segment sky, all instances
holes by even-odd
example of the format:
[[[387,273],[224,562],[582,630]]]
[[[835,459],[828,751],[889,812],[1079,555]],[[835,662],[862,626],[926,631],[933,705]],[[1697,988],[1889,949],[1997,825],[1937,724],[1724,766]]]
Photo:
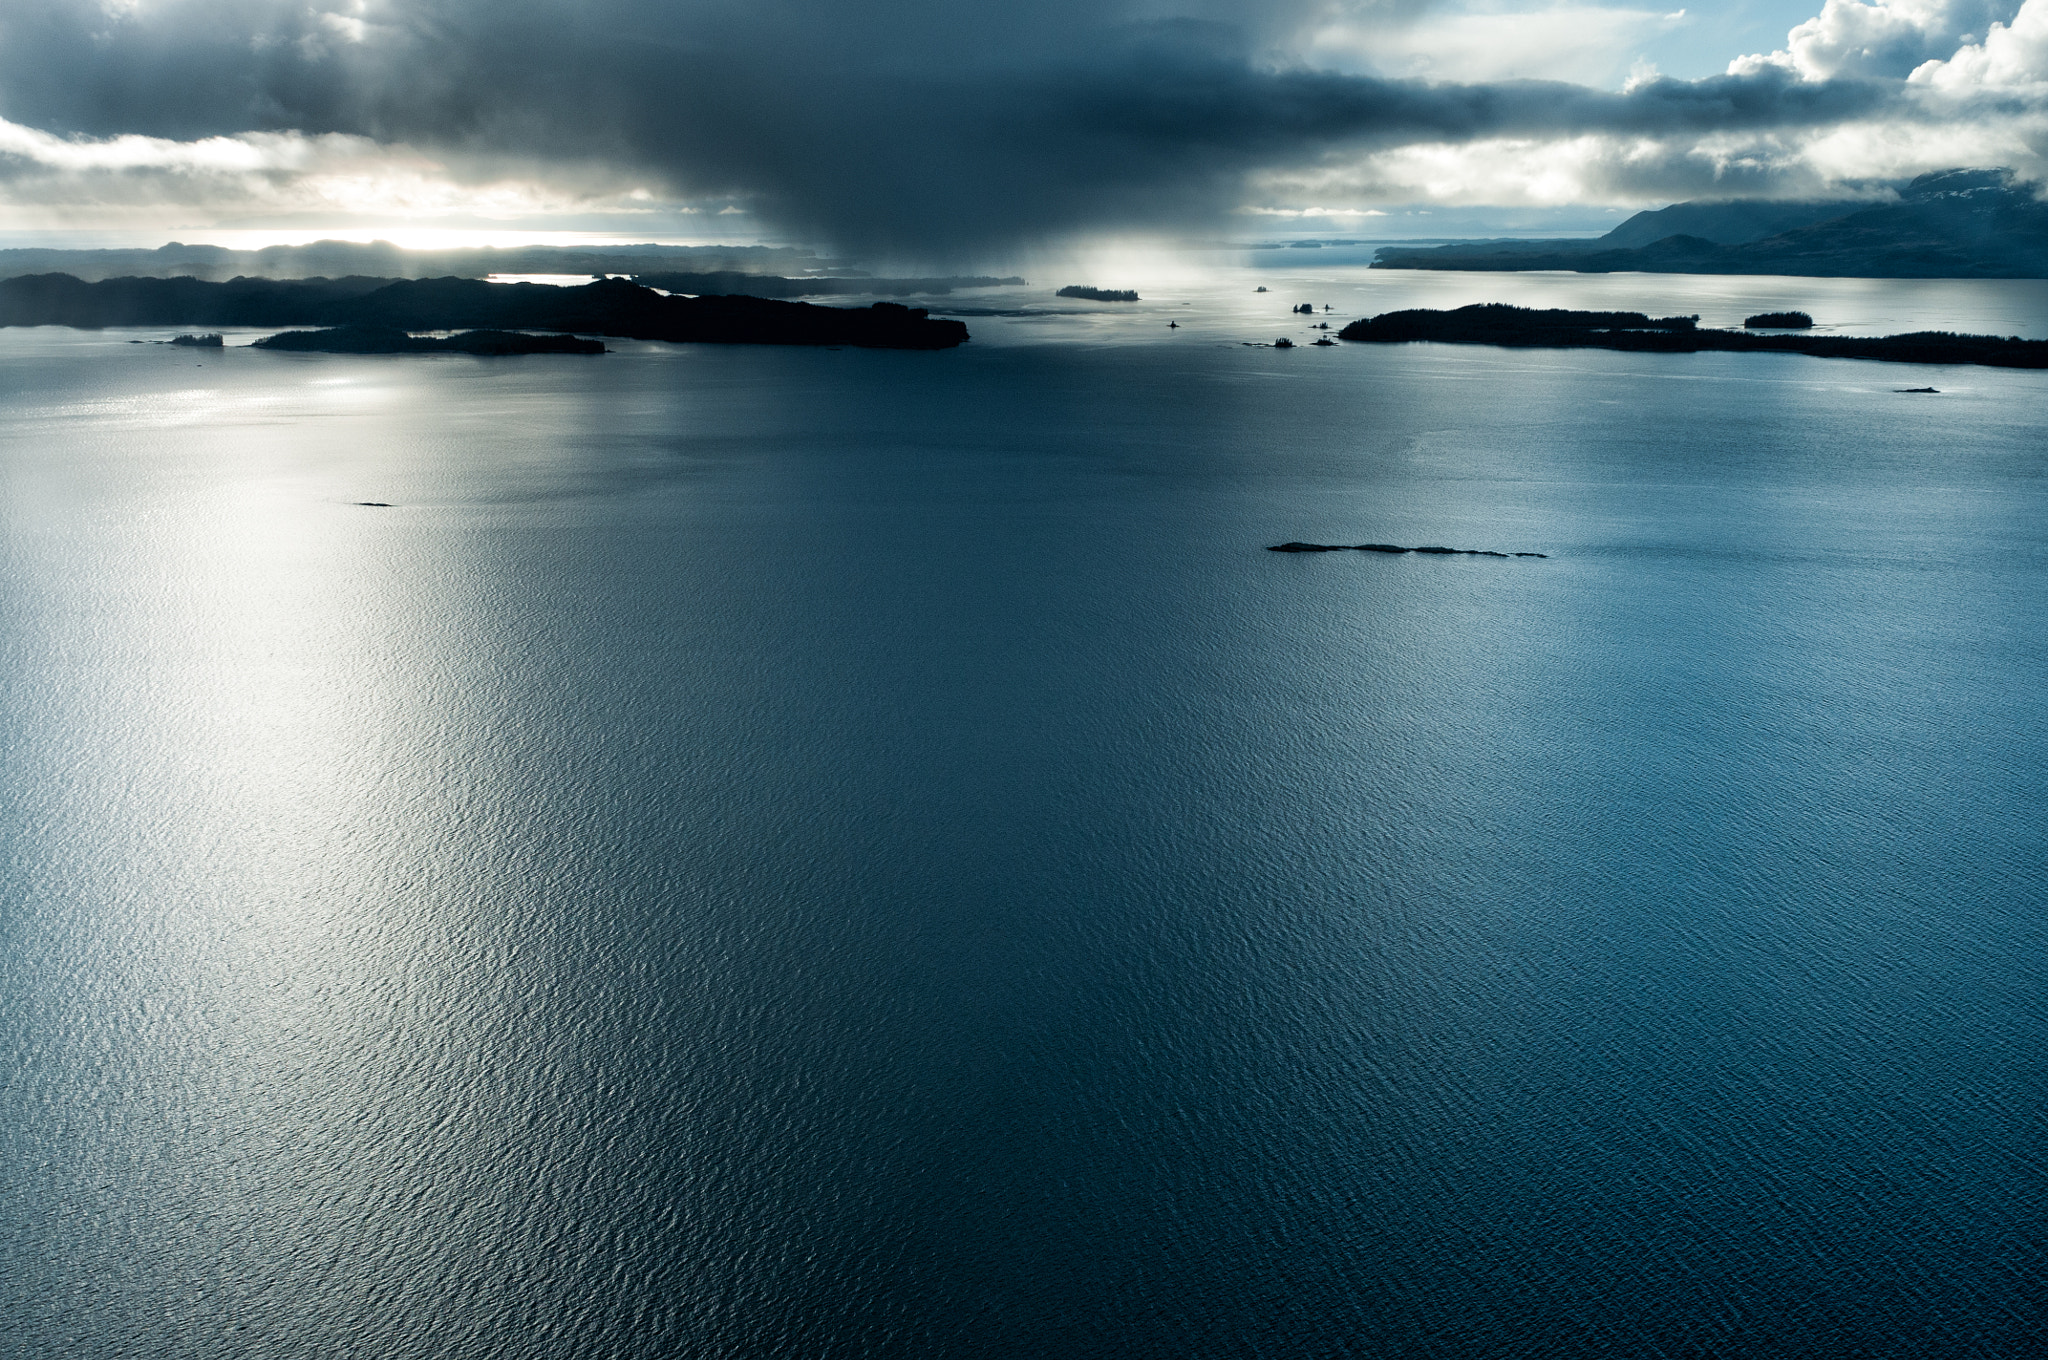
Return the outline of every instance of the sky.
[[[0,241],[255,240],[327,235],[452,241],[580,231],[622,240],[786,240],[886,262],[969,265],[1057,241],[1087,238],[1375,237],[1600,228],[1635,209],[1695,198],[1880,196],[1911,174],[1958,166],[2011,166],[2033,182],[2048,178],[2048,0],[1708,0],[1673,9],[1615,0],[739,0],[0,0]]]

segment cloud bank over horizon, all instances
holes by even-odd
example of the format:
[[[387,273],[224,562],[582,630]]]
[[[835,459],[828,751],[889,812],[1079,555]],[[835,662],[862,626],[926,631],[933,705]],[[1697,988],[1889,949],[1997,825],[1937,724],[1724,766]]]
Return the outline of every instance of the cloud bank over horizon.
[[[1392,204],[1647,205],[1694,197],[1812,197],[1881,192],[1882,182],[1950,165],[2011,166],[2031,180],[2048,179],[2048,0],[1829,0],[1771,51],[1730,54],[1725,71],[1688,80],[1659,75],[1636,51],[1652,37],[1684,32],[1689,13],[1582,2],[1462,9],[1430,0],[1028,0],[998,15],[940,0],[882,0],[859,11],[814,0],[18,0],[0,14],[0,226],[208,221],[448,220],[669,222],[739,209],[783,236],[888,259],[955,260],[1097,232],[1210,233],[1265,216],[1351,218]]]

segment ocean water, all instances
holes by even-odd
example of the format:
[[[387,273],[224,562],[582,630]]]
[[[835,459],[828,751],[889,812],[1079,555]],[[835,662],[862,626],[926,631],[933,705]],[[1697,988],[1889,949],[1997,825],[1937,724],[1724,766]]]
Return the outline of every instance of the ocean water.
[[[2048,374],[1748,356],[1244,345],[1301,329],[1295,300],[1360,312],[1491,299],[1731,314],[1805,302],[1827,326],[2048,334],[2042,286],[1376,274],[1291,261],[1152,288],[1129,310],[962,293],[976,341],[944,355],[632,345],[599,359],[192,354],[113,333],[0,330],[0,1349],[22,1357],[2024,1356],[2043,1343],[2045,1069],[2048,1065]],[[1265,553],[1289,538],[1543,552],[1543,559]]]

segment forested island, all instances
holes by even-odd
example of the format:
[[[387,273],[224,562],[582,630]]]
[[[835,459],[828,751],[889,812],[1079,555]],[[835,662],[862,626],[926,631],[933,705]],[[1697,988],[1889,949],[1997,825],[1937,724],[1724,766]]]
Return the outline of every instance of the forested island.
[[[1541,348],[1594,348],[1637,352],[1684,353],[1704,351],[1775,352],[1912,363],[1961,364],[2022,368],[2048,368],[2048,341],[1925,331],[1884,337],[1822,336],[1700,329],[1694,316],[1651,318],[1641,313],[1526,309],[1504,304],[1476,304],[1449,311],[1418,309],[1392,312],[1352,322],[1338,333],[1341,340],[1392,344],[1411,341]]]
[[[346,326],[326,329],[285,331],[254,342],[251,347],[287,351],[356,354],[417,353],[452,352],[483,356],[504,356],[542,353],[592,355],[608,352],[603,342],[565,334],[534,334],[496,330],[472,330],[445,337],[415,336],[402,329],[367,326]]]
[[[89,283],[61,273],[0,279],[0,326],[58,325],[89,329],[138,326],[273,327],[373,327],[399,331],[529,330],[660,341],[834,346],[927,350],[955,347],[970,338],[964,323],[885,301],[863,308],[837,308],[744,296],[671,297],[620,278],[573,287],[449,278],[413,281],[366,278],[279,280],[240,278],[219,284],[191,279],[121,278]]]
[[[1068,285],[1057,290],[1056,296],[1064,298],[1111,302],[1136,302],[1141,299],[1135,290],[1118,290],[1079,285]]]

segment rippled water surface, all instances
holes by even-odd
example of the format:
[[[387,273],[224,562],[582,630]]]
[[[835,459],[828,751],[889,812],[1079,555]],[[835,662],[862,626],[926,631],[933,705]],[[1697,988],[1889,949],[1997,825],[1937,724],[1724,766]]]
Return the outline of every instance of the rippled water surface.
[[[977,341],[945,355],[625,345],[604,358],[335,357],[131,346],[124,332],[0,331],[0,1351],[27,1356],[2022,1356],[2042,1340],[2048,605],[2048,374],[1732,355],[1663,356],[1428,347],[1261,350],[1298,300],[1415,304],[1442,280],[1302,276],[1254,303],[1246,285],[1058,316],[970,318]],[[1942,311],[1854,281],[1659,280],[1652,311],[1840,299],[1842,317],[2043,333],[2040,291],[1947,286]],[[1288,538],[1535,551],[1543,560],[1262,552]],[[1513,299],[1622,305],[1621,282],[1515,279]]]

